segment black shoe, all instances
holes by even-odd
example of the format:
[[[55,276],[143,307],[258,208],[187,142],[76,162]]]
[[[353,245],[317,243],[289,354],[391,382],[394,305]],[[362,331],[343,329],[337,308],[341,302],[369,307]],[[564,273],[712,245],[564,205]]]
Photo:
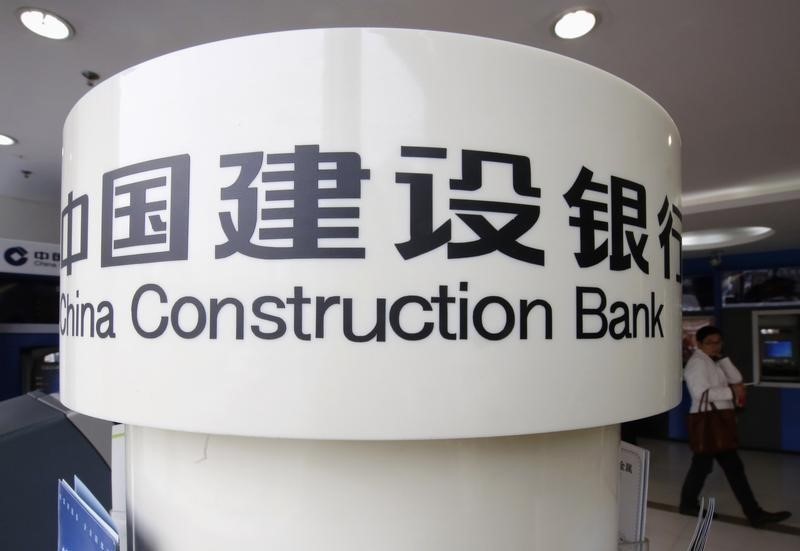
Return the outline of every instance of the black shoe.
[[[787,511],[769,512],[760,509],[757,513],[749,518],[750,523],[753,527],[758,528],[762,527],[767,524],[781,522],[791,517],[791,513]]]

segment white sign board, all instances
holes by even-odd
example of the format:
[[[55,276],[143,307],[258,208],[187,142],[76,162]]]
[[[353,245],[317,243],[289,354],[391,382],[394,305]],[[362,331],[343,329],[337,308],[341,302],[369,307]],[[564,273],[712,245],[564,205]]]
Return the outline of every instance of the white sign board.
[[[59,276],[60,255],[59,244],[35,242],[23,240],[0,238],[0,273],[5,273],[26,275]]]
[[[635,446],[623,441],[620,445],[619,474],[619,495],[618,499],[619,513],[618,529],[621,542],[644,542],[646,533],[646,520],[650,454],[649,450]]]
[[[611,424],[668,410],[680,399],[680,137],[669,115],[651,99],[618,78],[568,58],[506,42],[438,32],[386,29],[301,30],[245,37],[187,49],[138,65],[96,86],[71,111],[64,128],[62,233],[70,238],[62,269],[62,398],[77,411],[132,424],[191,431],[282,437],[349,439],[447,438],[534,433]]]

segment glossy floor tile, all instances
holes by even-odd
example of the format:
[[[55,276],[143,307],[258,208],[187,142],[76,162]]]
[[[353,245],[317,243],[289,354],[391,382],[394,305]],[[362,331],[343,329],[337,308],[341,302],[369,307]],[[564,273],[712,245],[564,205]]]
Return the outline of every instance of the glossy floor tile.
[[[765,530],[758,530],[748,526],[714,520],[711,526],[705,551],[800,551],[800,535],[789,534]],[[694,529],[695,520],[689,517],[649,507],[646,530],[649,543],[649,551],[686,551]]]
[[[706,481],[703,495],[716,497],[720,517],[713,522],[706,551],[747,551],[759,549],[800,551],[800,455],[741,450],[740,454],[753,490],[761,506],[769,511],[790,510],[794,517],[783,523],[770,526],[766,529],[755,529],[749,526],[718,464]],[[686,550],[696,522],[694,518],[676,513],[682,483],[691,460],[691,452],[685,443],[659,440],[641,439],[636,444],[650,450],[649,504],[646,531],[650,544],[650,551],[669,551]]]

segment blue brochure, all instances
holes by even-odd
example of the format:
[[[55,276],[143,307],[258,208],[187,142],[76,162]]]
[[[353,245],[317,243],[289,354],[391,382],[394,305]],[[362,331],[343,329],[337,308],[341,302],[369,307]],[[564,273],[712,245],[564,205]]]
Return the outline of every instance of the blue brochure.
[[[107,512],[81,481],[75,476],[75,491],[64,481],[59,479],[58,488],[58,551],[117,551],[119,546],[119,536]]]

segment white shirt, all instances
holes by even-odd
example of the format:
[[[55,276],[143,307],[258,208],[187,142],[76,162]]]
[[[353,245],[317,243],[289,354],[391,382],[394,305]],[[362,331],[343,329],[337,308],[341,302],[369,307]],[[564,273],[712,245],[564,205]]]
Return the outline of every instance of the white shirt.
[[[728,358],[723,358],[716,362],[706,354],[698,349],[693,354],[688,361],[684,370],[684,377],[692,399],[690,413],[698,412],[702,395],[707,389],[709,393],[708,398],[718,409],[734,409],[734,397],[729,385],[743,382],[742,375]]]

